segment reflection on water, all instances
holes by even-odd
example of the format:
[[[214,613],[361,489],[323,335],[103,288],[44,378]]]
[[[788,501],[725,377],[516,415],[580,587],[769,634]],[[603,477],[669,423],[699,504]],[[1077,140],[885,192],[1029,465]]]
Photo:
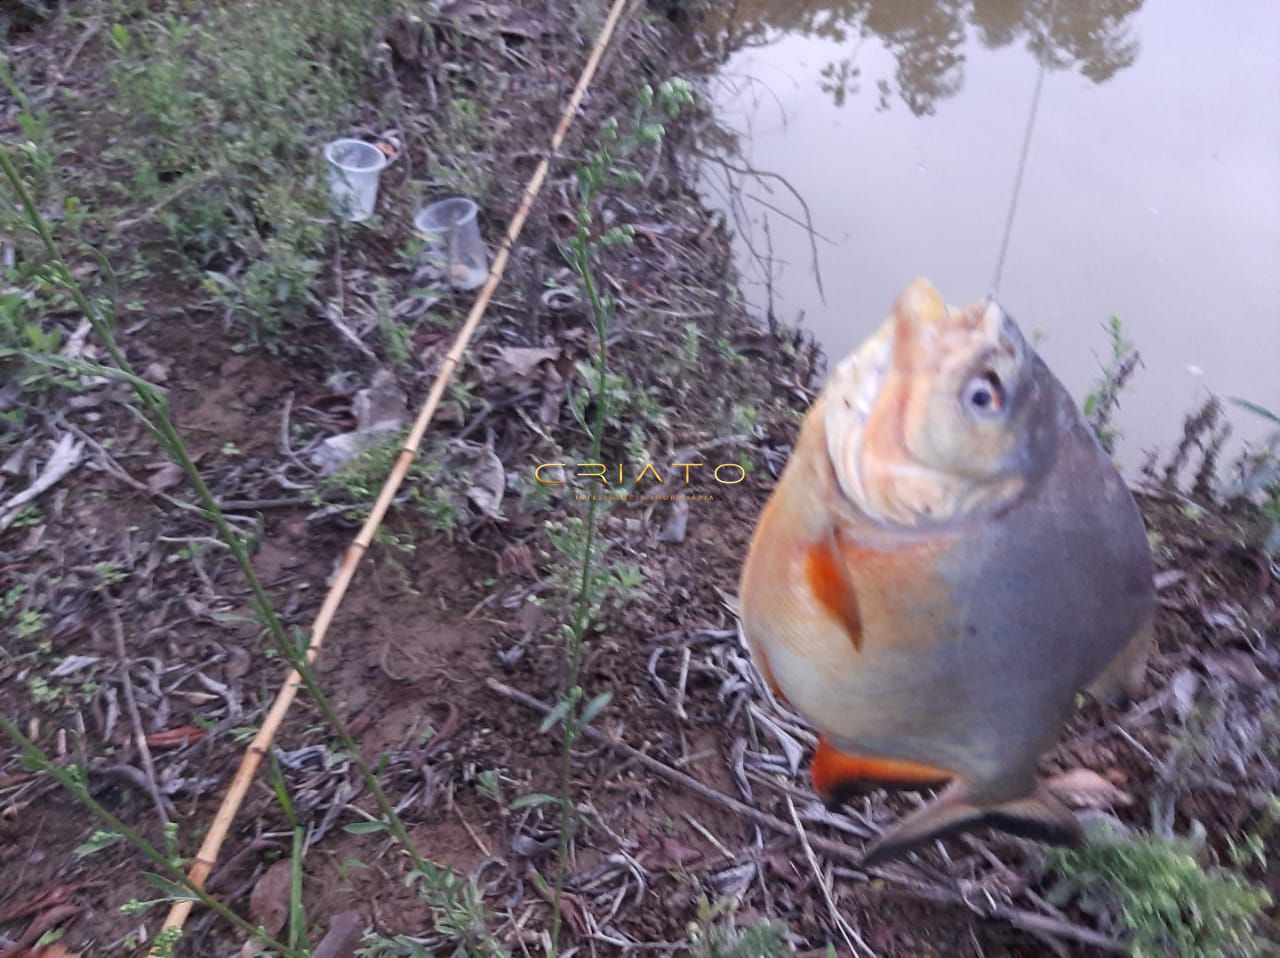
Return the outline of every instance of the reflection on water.
[[[834,0],[827,2],[790,2],[786,0],[755,0],[732,7],[717,25],[723,33],[721,42],[733,50],[762,43],[782,32],[820,37],[848,51],[820,68],[821,88],[832,96],[837,107],[860,91],[861,71],[855,60],[860,42],[871,37],[893,56],[895,67],[893,79],[876,78],[877,108],[887,109],[894,94],[916,115],[933,114],[939,101],[956,94],[964,84],[965,45],[970,32],[985,49],[997,49],[1019,43],[1050,67],[1072,69],[1095,82],[1102,82],[1135,62],[1140,47],[1125,22],[1142,4],[1142,0],[1079,0],[1075,2],[988,0]],[[1046,30],[1052,13],[1052,30]]]
[[[1039,328],[1046,339],[1041,350],[1078,397],[1087,389],[1103,339],[1099,323],[1120,314],[1147,363],[1121,415],[1132,463],[1142,447],[1170,441],[1182,411],[1207,388],[1280,407],[1280,270],[1280,101],[1271,94],[1280,78],[1280,5],[1260,0],[1221,5],[1207,0],[1170,0],[1145,7],[1140,0],[742,0],[721,5],[721,19],[707,26],[708,44],[726,52],[715,94],[719,124],[706,141],[729,165],[707,164],[707,191],[738,223],[740,262],[751,304],[789,321],[801,314],[834,356],[843,355],[877,324],[897,291],[915,274],[929,275],[954,302],[984,293],[993,271],[1038,64],[1049,69],[1000,298],[1030,332]],[[781,174],[803,203],[775,179],[740,174],[744,168]]]

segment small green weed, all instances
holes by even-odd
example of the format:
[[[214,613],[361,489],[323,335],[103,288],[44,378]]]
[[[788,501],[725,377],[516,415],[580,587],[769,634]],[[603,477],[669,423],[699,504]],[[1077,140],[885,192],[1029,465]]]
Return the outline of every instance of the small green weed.
[[[591,439],[590,462],[600,462],[606,420],[614,413],[612,395],[619,389],[618,379],[609,372],[607,341],[615,302],[596,277],[596,263],[603,249],[630,242],[635,233],[631,225],[615,226],[599,235],[592,230],[594,201],[609,187],[637,186],[644,178],[628,160],[642,145],[659,145],[665,131],[661,117],[672,118],[694,101],[690,85],[678,78],[671,78],[655,89],[643,85],[626,129],[611,117],[601,128],[594,148],[576,172],[578,200],[576,235],[560,247],[563,257],[581,281],[594,323],[596,338],[591,365],[580,370],[591,394],[592,416],[588,423],[586,401],[574,412]],[[612,586],[614,573],[598,563],[603,551],[596,534],[600,497],[591,496],[583,519],[570,520],[549,535],[555,550],[578,566],[569,565],[559,593],[570,607],[562,626],[567,640],[568,668],[566,692],[542,725],[544,732],[560,721],[563,729],[559,791],[560,825],[557,847],[557,878],[553,900],[551,948],[557,950],[562,920],[561,896],[567,872],[568,851],[578,817],[571,795],[572,747],[581,733],[608,703],[610,692],[587,699],[580,682],[583,648],[587,632]],[[633,589],[641,579],[637,567],[629,578]],[[633,434],[628,445],[636,446],[640,438]]]
[[[1264,550],[1274,558],[1280,558],[1280,415],[1268,408],[1245,399],[1233,398],[1232,403],[1262,419],[1274,428],[1264,440],[1241,456],[1237,467],[1238,479],[1225,493],[1226,498],[1251,497],[1258,501],[1267,524],[1262,537]]]
[[[104,829],[95,829],[87,840],[73,850],[73,856],[78,859],[95,854],[124,840],[123,835]]]
[[[353,515],[361,521],[366,517],[403,445],[404,435],[396,433],[377,440],[355,458],[330,475],[321,479],[310,495],[313,504],[318,506],[328,503],[349,503],[354,506]],[[415,510],[428,520],[430,531],[451,535],[459,518],[466,508],[464,491],[449,477],[441,464],[441,445],[428,442],[419,456],[415,458],[407,478],[408,500]]]
[[[611,544],[598,535],[588,538],[586,522],[580,517],[570,516],[559,522],[548,523],[545,533],[553,548],[551,552],[542,553],[558,596],[571,596],[585,604],[587,623],[595,622],[603,608],[619,609],[628,602],[643,596],[644,573],[637,563],[625,560],[608,560],[606,556]],[[584,567],[588,570],[584,579],[582,571]],[[581,590],[581,598],[574,595]]]
[[[474,881],[459,875],[449,868],[426,862],[408,876],[407,883],[415,885],[421,899],[432,912],[431,938],[416,938],[408,936],[376,937],[359,953],[370,958],[424,958],[441,953],[438,944],[442,938],[453,950],[449,953],[470,958],[500,958],[509,954],[492,935],[488,928],[490,917],[485,911],[479,890]]]
[[[1105,362],[1100,361],[1101,372],[1083,403],[1083,411],[1100,444],[1109,455],[1114,454],[1120,433],[1111,420],[1118,405],[1118,399],[1140,362],[1140,357],[1133,344],[1124,337],[1122,323],[1119,317],[1111,316],[1104,328],[1108,336],[1110,355]]]
[[[1267,954],[1265,943],[1254,935],[1254,925],[1271,902],[1267,893],[1223,869],[1202,867],[1197,860],[1195,843],[1185,838],[1167,842],[1149,835],[1138,835],[1122,842],[1092,844],[1078,850],[1049,850],[1048,863],[1057,879],[1048,899],[1060,907],[1073,900],[1086,913],[1106,916],[1128,939],[1135,958],[1175,955],[1190,958],[1245,958]]]
[[[274,650],[288,658],[309,694],[361,776],[384,817],[385,826],[409,855],[418,871],[425,872],[430,867],[417,848],[375,774],[364,759],[302,653],[309,636],[298,628],[287,632],[249,558],[250,541],[232,527],[191,456],[188,445],[171,418],[165,397],[152,383],[136,375],[114,335],[115,306],[114,275],[107,260],[101,259],[112,294],[105,300],[91,299],[62,253],[14,157],[14,151],[0,143],[0,171],[28,230],[43,249],[48,286],[66,296],[89,324],[109,358],[109,365],[83,363],[86,368],[124,380],[132,387],[139,413],[173,461],[182,468],[221,540],[233,556],[252,593],[252,609],[272,639]],[[146,856],[162,874],[143,873],[145,878],[163,889],[170,899],[197,899],[248,937],[286,958],[301,958],[301,950],[272,939],[187,878],[173,822],[164,827],[165,848],[162,852],[101,805],[88,790],[84,770],[76,764],[63,767],[0,711],[0,730],[21,750],[30,767],[54,779],[111,831],[123,836],[132,847]],[[300,895],[300,864],[301,832],[295,829],[292,915],[297,918],[290,935],[304,944]],[[157,954],[162,945],[170,952],[181,934],[176,928],[167,943],[158,935],[152,948]],[[23,600],[12,588],[3,594],[6,606]],[[34,697],[51,691],[47,683],[30,688]],[[323,9],[311,11],[323,20]],[[91,695],[89,682],[81,690]]]
[[[787,926],[781,922],[765,920],[749,925],[738,925],[735,920],[736,904],[729,899],[714,903],[703,899],[699,902],[697,920],[689,924],[690,958],[772,958],[793,953],[794,949],[789,944]]]

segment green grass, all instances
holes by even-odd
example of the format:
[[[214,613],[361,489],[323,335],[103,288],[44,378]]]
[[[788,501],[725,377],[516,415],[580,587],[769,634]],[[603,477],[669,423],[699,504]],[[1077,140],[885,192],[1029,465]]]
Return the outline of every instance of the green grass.
[[[250,588],[253,611],[279,653],[293,665],[312,699],[367,786],[381,812],[380,828],[394,837],[412,862],[412,873],[427,876],[433,889],[445,872],[422,856],[371,768],[346,729],[303,654],[306,636],[298,632],[287,632],[249,558],[249,543],[232,528],[191,456],[186,440],[173,421],[165,395],[153,384],[137,375],[114,335],[115,298],[91,299],[64,257],[11,150],[0,143],[0,172],[8,185],[18,217],[44,254],[41,263],[49,287],[68,297],[88,323],[106,352],[108,364],[80,363],[86,369],[130,384],[139,413],[171,460],[182,467],[219,539],[228,547]],[[26,737],[9,717],[0,713],[0,730],[22,751],[31,767],[52,776],[85,808],[159,868],[159,874],[143,875],[164,891],[167,900],[196,898],[246,934],[271,946],[278,955],[304,958],[300,950],[264,935],[222,903],[188,881],[177,853],[176,833],[165,831],[166,849],[161,852],[94,799],[87,790],[84,770],[78,765],[60,766],[37,743]],[[305,919],[301,907],[301,859],[297,856],[291,900],[291,938],[299,940]],[[28,688],[34,699],[51,702],[62,693],[42,681]],[[23,595],[11,589],[2,596],[5,606],[15,605]],[[281,800],[289,812],[287,792]]]
[[[332,0],[265,0],[254,4],[224,4],[185,14],[170,13],[140,20],[122,18],[109,28],[113,59],[109,74],[116,93],[113,109],[125,134],[106,158],[128,172],[114,184],[124,200],[138,208],[136,219],[153,219],[163,227],[188,270],[203,276],[206,290],[244,322],[254,335],[270,343],[312,303],[328,245],[327,187],[320,150],[326,141],[347,133],[374,86],[366,82],[375,25],[391,3],[350,4]]]

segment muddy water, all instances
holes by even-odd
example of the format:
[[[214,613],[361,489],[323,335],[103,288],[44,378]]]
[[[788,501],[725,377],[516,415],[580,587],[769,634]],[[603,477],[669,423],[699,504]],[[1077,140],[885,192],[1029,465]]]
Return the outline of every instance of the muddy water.
[[[1146,362],[1119,413],[1125,461],[1132,467],[1146,447],[1171,445],[1185,410],[1208,390],[1280,408],[1280,65],[1280,5],[1273,0],[1057,0],[1050,44],[1042,43],[1050,0],[744,0],[707,29],[707,43],[726,58],[713,87],[718,122],[708,135],[709,148],[733,166],[777,174],[787,181],[732,173],[713,161],[706,165],[705,191],[737,221],[737,255],[749,304],[793,324],[799,315],[835,358],[847,353],[879,322],[896,293],[916,274],[928,275],[953,303],[982,295],[991,285],[1039,64],[1048,67],[999,297],[1029,334],[1039,332],[1041,353],[1078,399],[1085,395],[1107,343],[1100,324],[1117,314]],[[1234,411],[1237,433],[1259,437],[1262,424]]]

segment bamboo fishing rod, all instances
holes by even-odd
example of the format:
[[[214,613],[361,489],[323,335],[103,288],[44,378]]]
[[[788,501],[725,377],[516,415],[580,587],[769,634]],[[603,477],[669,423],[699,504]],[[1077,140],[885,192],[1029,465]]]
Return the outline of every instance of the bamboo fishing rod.
[[[314,621],[305,657],[308,667],[315,662],[332,621],[363,558],[411,466],[447,386],[504,275],[510,255],[549,173],[551,161],[563,144],[629,0],[615,0],[551,137],[550,146],[525,186],[520,203],[507,228],[503,244],[496,255],[487,278],[443,363],[370,513],[347,550],[337,574]],[[247,749],[187,874],[192,884],[202,889],[217,861],[223,843],[252,782],[303,682],[297,669],[290,670],[258,732]],[[195,902],[186,898],[172,904],[161,930],[182,929]]]

